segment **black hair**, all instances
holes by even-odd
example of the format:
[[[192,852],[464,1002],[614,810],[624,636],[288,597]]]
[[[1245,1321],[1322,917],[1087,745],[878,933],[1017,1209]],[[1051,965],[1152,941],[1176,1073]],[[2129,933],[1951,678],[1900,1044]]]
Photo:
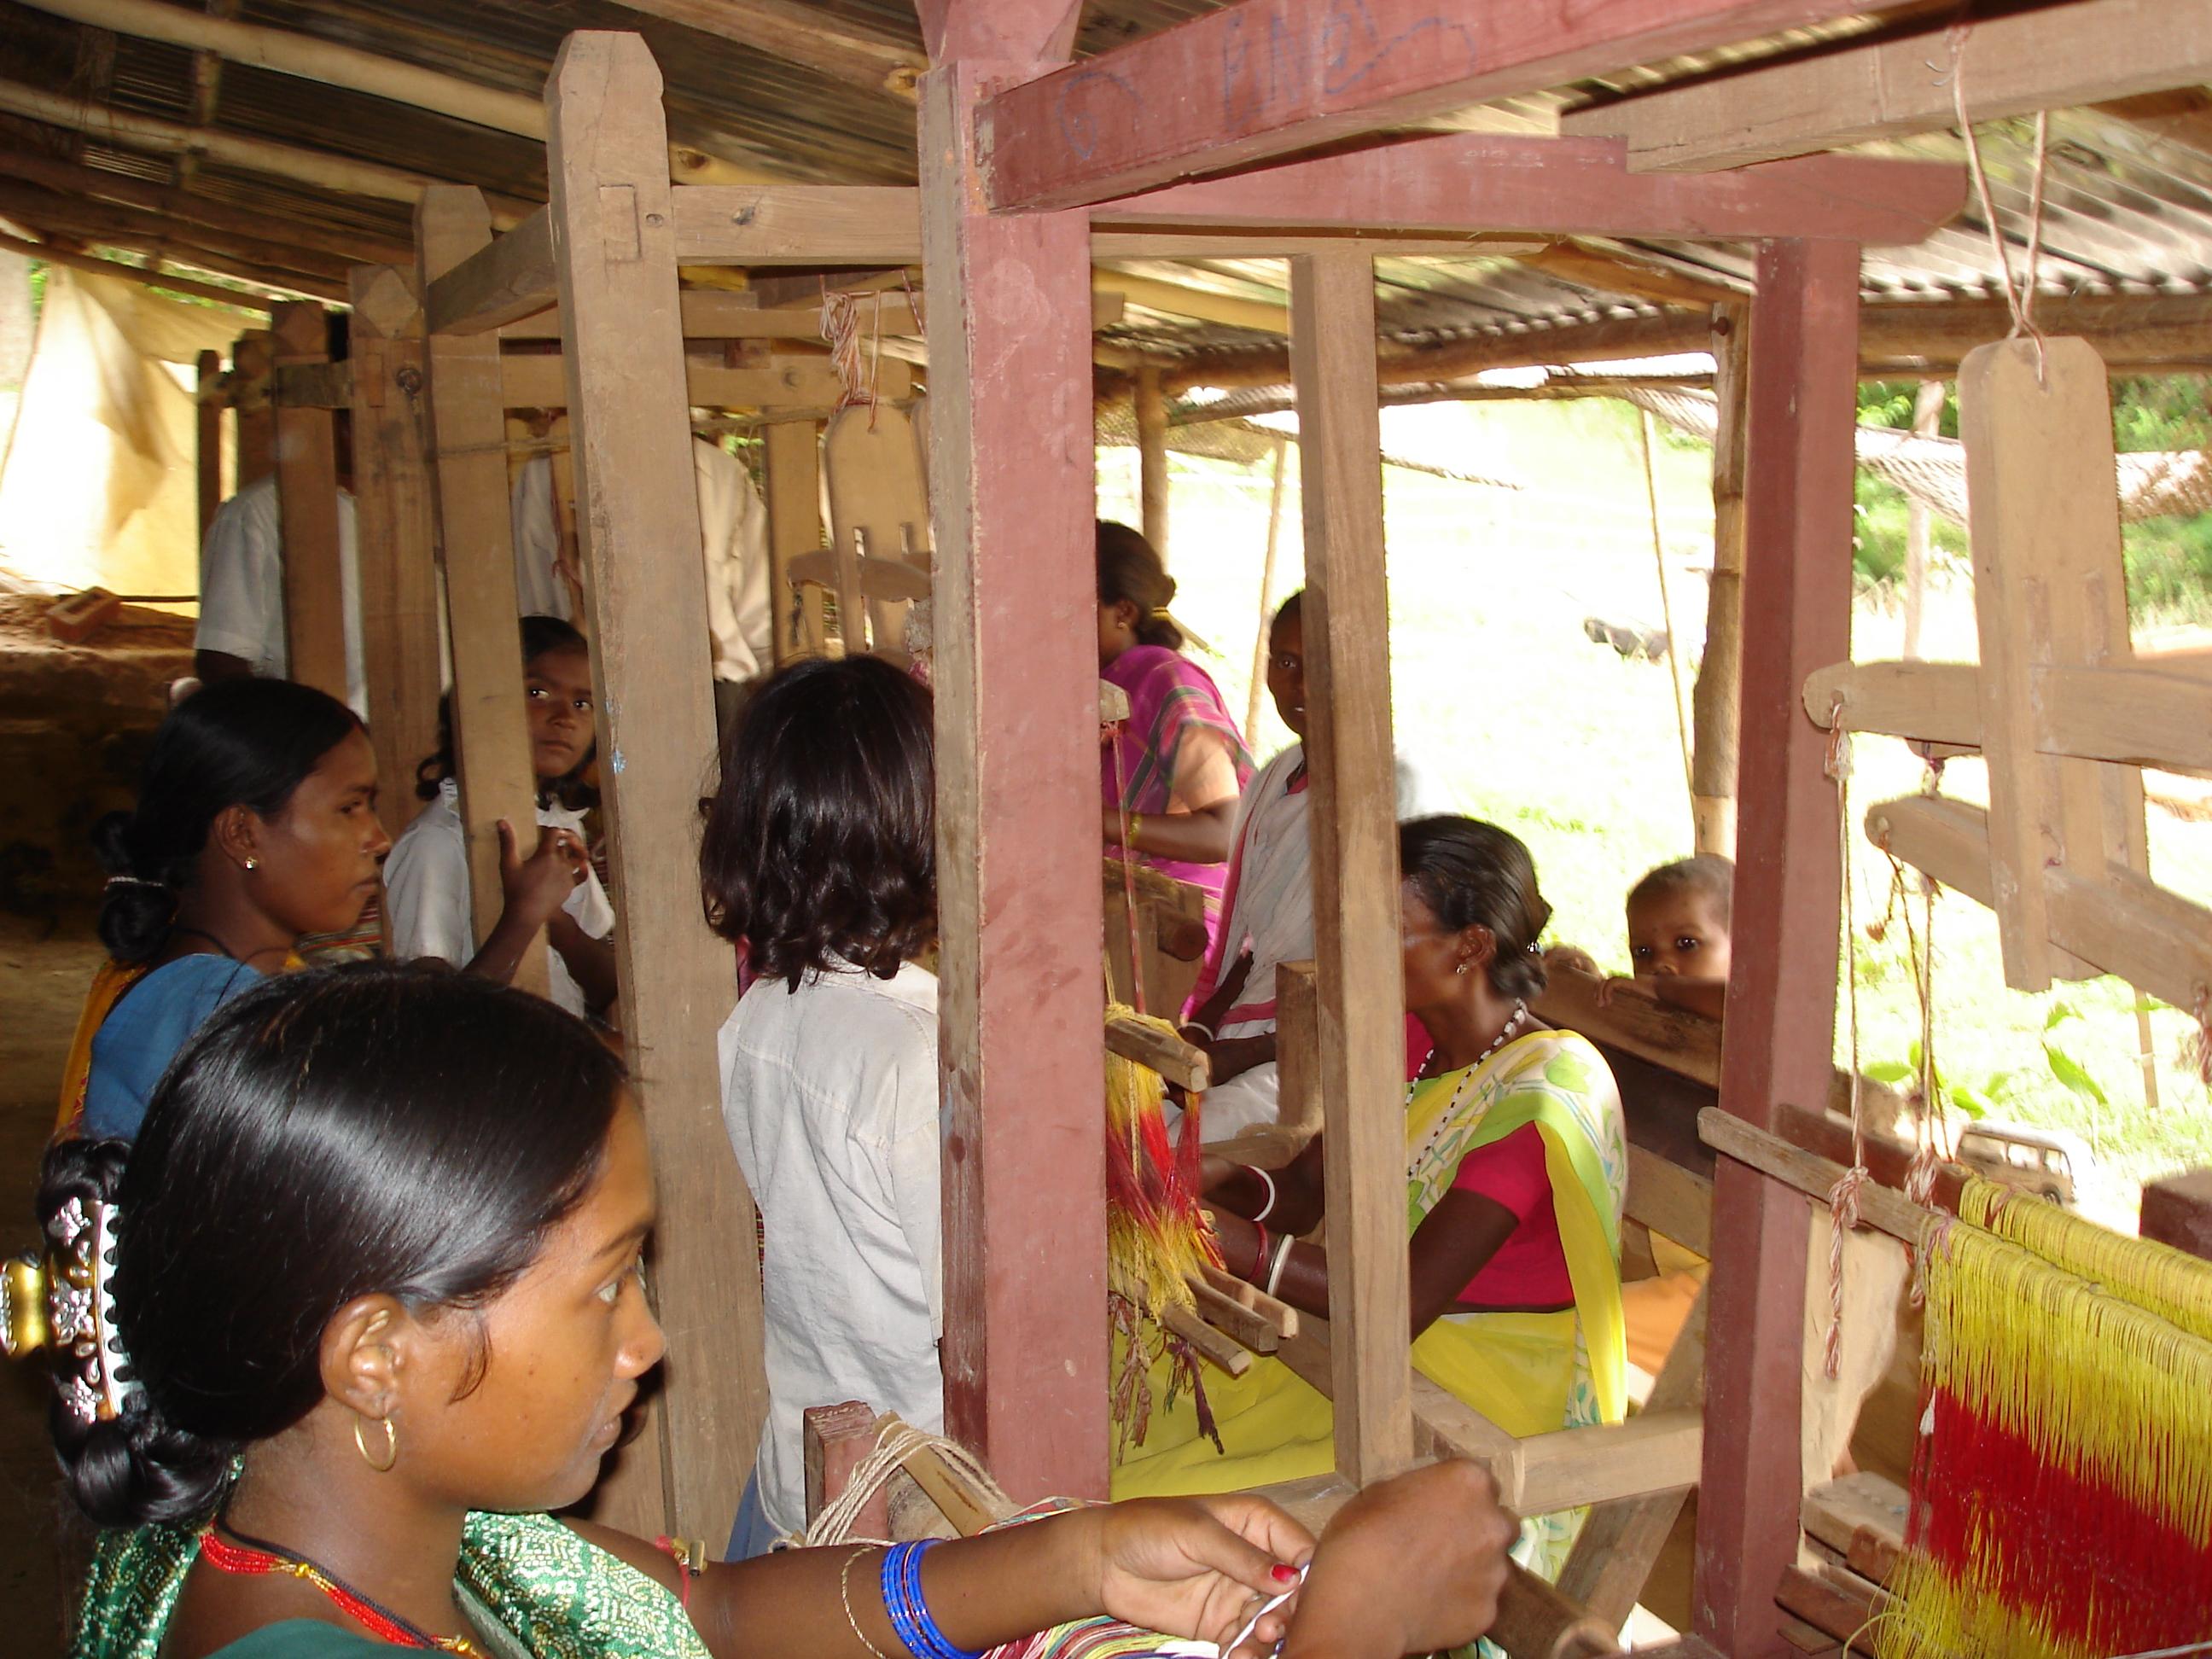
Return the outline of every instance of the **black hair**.
[[[805,974],[829,967],[833,955],[887,979],[936,938],[932,696],[915,679],[878,658],[799,660],[774,674],[747,706],[726,752],[719,789],[708,806],[700,855],[702,901],[708,925],[723,938],[746,945],[752,970],[797,988]]]
[[[1705,898],[1723,930],[1731,926],[1733,860],[1719,854],[1705,854],[1659,866],[1643,876],[1626,896],[1625,908],[1632,908],[1640,902],[1668,896],[1690,893]]]
[[[1186,641],[1181,630],[1166,614],[1178,586],[1167,573],[1162,557],[1140,532],[1125,525],[1103,520],[1096,521],[1096,554],[1098,599],[1103,605],[1127,601],[1137,606],[1136,634],[1139,642],[1180,651]]]
[[[1303,603],[1304,590],[1301,588],[1289,595],[1279,606],[1269,623],[1269,635],[1271,640],[1275,631],[1287,622],[1302,619]]]
[[[66,1478],[81,1508],[101,1526],[195,1521],[213,1510],[239,1452],[297,1424],[324,1398],[319,1347],[330,1320],[360,1296],[385,1292],[416,1310],[483,1307],[520,1277],[598,1177],[623,1080],[622,1062],[580,1022],[541,999],[447,969],[375,962],[274,978],[222,1008],[186,1044],[155,1091],[135,1149],[116,1142],[60,1142],[46,1155],[38,1200],[42,1231],[70,1199],[116,1205],[118,1243],[111,1253],[116,1328],[137,1392],[111,1420],[85,1425],[57,1397],[50,1422]]]
[[[523,662],[526,670],[541,656],[554,651],[573,649],[589,653],[586,637],[566,620],[549,615],[532,614],[520,619]],[[458,775],[451,713],[451,692],[441,695],[439,706],[438,750],[416,766],[416,796],[425,801],[436,799],[443,781]],[[573,769],[559,778],[540,782],[536,797],[541,809],[556,801],[567,811],[582,812],[598,805],[599,793],[585,781],[596,753],[596,738]]]
[[[245,805],[265,819],[281,815],[299,786],[333,748],[362,726],[349,708],[320,690],[288,680],[241,678],[204,686],[173,709],[156,730],[142,769],[136,810],[107,814],[92,827],[94,854],[109,875],[97,923],[100,938],[115,960],[132,963],[151,961],[167,944],[181,891],[190,883],[216,817],[229,806]]]
[[[1553,912],[1539,891],[1534,862],[1525,845],[1508,831],[1489,823],[1456,816],[1431,816],[1408,821],[1400,826],[1400,854],[1402,873],[1446,931],[1455,933],[1474,924],[1488,928],[1495,950],[1488,971],[1492,985],[1503,995],[1533,999],[1546,988],[1546,972],[1536,944]]]

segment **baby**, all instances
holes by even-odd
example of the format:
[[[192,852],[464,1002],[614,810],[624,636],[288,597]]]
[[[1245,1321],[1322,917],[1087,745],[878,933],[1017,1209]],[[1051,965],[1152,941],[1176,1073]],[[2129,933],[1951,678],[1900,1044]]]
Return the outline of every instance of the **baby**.
[[[1703,854],[1658,866],[1642,878],[1626,896],[1626,915],[1633,976],[1662,1001],[1718,1018],[1722,1015],[1730,961],[1732,861],[1717,854]]]

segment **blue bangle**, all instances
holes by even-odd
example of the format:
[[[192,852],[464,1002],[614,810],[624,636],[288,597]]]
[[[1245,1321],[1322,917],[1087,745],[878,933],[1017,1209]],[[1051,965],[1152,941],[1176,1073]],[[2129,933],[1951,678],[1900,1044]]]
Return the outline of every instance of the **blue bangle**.
[[[896,1546],[885,1556],[884,1573],[886,1607],[896,1634],[918,1659],[984,1659],[985,1650],[963,1650],[950,1641],[928,1610],[921,1583],[921,1556],[939,1540],[931,1540]]]

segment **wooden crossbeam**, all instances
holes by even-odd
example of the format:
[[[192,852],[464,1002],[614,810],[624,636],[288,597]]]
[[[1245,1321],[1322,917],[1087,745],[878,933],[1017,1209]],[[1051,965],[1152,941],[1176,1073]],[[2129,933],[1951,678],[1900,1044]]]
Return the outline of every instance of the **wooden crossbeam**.
[[[1672,87],[1566,114],[1559,124],[1564,132],[1622,137],[1635,170],[1724,168],[1954,126],[1958,120],[1951,51],[1941,22],[1937,27]],[[1968,119],[1976,124],[2046,109],[2063,108],[2212,81],[2212,6],[2204,0],[2080,0],[2014,15],[1978,16],[1963,40],[1957,73]]]
[[[770,360],[765,367],[733,368],[694,358],[686,360],[688,396],[693,407],[728,409],[786,407],[812,408],[836,403],[842,386],[829,358],[802,357]],[[566,408],[568,393],[562,356],[544,353],[508,354],[500,359],[502,394],[507,408]],[[896,400],[911,392],[911,366],[887,358],[880,367],[878,381],[878,394]]]
[[[31,240],[0,233],[0,249],[56,264],[188,295],[248,312],[267,312],[274,301],[265,294],[240,289],[230,289],[147,268],[72,252]]]
[[[2202,775],[2212,774],[2212,677],[2161,666],[2148,657],[2136,668],[2039,667],[2032,669],[2033,746],[2039,754]],[[1825,727],[1838,718],[1848,730],[1902,737],[1973,751],[1983,746],[1979,668],[1963,663],[1875,662],[1838,665],[1815,673],[1807,683],[1802,701],[1808,716]]]
[[[2113,863],[2095,877],[2059,868],[2045,872],[2046,908],[2052,946],[2179,1007],[2191,1009],[2212,985],[2212,913],[2170,892],[2124,866]],[[1913,797],[1873,805],[1865,815],[1868,839],[1943,884],[1993,908],[1997,896],[1990,866],[1988,813],[1980,807],[1945,798]]]
[[[432,283],[424,299],[425,328],[433,334],[464,336],[489,332],[525,316],[550,310],[556,300],[556,277],[550,210],[542,208]]]
[[[1372,131],[1683,53],[1702,52],[1810,22],[1899,9],[1907,0],[1657,0],[1593,7],[1579,0],[1527,0],[1474,9],[1442,7],[1434,0],[1367,0],[1353,12],[1330,0],[1245,0],[997,94],[979,116],[991,146],[990,202],[995,210],[1066,207],[1121,196],[1203,172],[1217,172]]]
[[[1635,174],[1628,169],[1626,144],[1616,139],[1465,133],[1419,137],[1274,167],[1227,179],[1181,185],[1093,204],[1092,222],[1103,228],[1121,222],[1349,229],[1400,234],[1458,228],[1583,234],[1746,239],[1785,236],[1892,244],[1917,242],[1955,216],[1965,201],[1964,170],[1949,165],[1821,155],[1697,179]]]
[[[0,179],[0,216],[41,229],[114,246],[144,247],[187,260],[211,260],[210,269],[260,276],[270,285],[340,298],[351,260],[267,237],[172,220],[158,210],[57,193],[47,188]]]
[[[816,6],[798,3],[798,0],[618,0],[625,8],[739,43],[750,51],[804,66],[843,84],[877,92],[913,105],[918,76],[928,66],[925,56],[911,46],[854,27]]]

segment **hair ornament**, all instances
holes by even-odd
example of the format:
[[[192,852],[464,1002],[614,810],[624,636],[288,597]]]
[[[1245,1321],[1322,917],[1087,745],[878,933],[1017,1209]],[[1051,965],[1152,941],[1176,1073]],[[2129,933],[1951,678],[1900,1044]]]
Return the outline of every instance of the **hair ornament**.
[[[0,1268],[0,1352],[17,1359],[42,1346],[52,1350],[59,1361],[61,1398],[71,1416],[86,1426],[118,1417],[140,1385],[132,1376],[116,1326],[112,1271],[121,1211],[113,1203],[71,1197],[46,1225],[52,1243],[43,1256],[26,1252]]]
[[[119,886],[137,887],[160,890],[166,892],[170,890],[167,883],[138,876],[125,874],[111,876],[106,879],[105,886],[106,890],[112,890]]]

